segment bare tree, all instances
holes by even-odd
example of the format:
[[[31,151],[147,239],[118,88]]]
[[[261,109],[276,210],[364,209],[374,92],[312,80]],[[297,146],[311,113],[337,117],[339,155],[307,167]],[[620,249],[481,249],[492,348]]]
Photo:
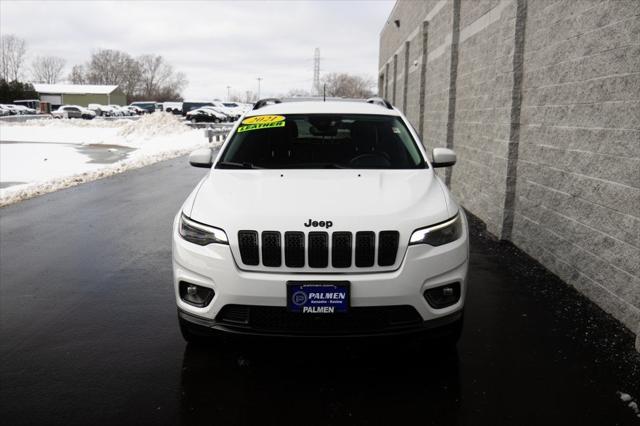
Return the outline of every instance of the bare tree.
[[[257,94],[254,92],[250,90],[247,90],[245,93],[244,103],[253,103],[257,101]]]
[[[322,83],[326,91],[326,96],[352,98],[367,98],[373,96],[372,87],[375,85],[372,79],[344,73],[332,73],[325,75],[322,79]]]
[[[186,76],[182,73],[176,73],[171,65],[160,55],[152,55],[149,54],[138,57],[138,61],[141,74],[141,84],[140,91],[141,95],[150,99],[162,99],[167,100],[166,97],[175,98],[179,93],[187,84]]]
[[[309,91],[302,89],[292,89],[287,92],[287,93],[285,97],[311,97],[312,95]]]
[[[22,67],[23,66],[26,53],[26,41],[23,39],[11,34],[0,35],[0,79],[3,79],[7,81],[17,81],[21,75]]]
[[[140,89],[141,77],[141,72],[139,64],[135,59],[131,58],[127,58],[122,65],[123,68],[121,81],[119,83],[120,87],[123,91],[123,92],[129,96],[133,96],[134,94],[138,93]]]
[[[90,60],[86,66],[85,81],[90,84],[113,85],[119,85],[123,91],[128,96],[132,96],[137,89],[138,82],[136,78],[138,66],[137,62],[127,53],[115,50],[107,49],[102,49],[93,53]]]
[[[245,103],[254,102],[253,97],[255,96],[252,91],[247,91],[243,93],[239,92],[231,92],[231,94],[229,98],[229,101],[239,103]]]
[[[63,58],[52,56],[37,56],[32,63],[32,73],[34,82],[53,84],[59,80],[66,62]]]
[[[73,84],[84,84],[86,83],[84,66],[80,65],[74,65],[68,77],[66,78]]]
[[[187,83],[186,77],[183,73],[175,72],[173,67],[160,55],[143,55],[135,59],[125,52],[107,49],[102,49],[92,53],[90,60],[86,65],[78,65],[74,66],[68,78],[73,84],[86,84],[119,85],[129,100],[162,100],[166,101],[181,100],[180,92],[186,87]]]

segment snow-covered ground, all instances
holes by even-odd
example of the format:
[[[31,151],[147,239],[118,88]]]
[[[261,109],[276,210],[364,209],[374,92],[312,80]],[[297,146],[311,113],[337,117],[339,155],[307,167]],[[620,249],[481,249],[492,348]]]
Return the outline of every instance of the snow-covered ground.
[[[135,121],[127,120],[106,121],[97,119],[89,121],[81,120],[34,120],[18,123],[0,123],[0,207],[38,195],[108,176],[185,154],[196,148],[209,145],[202,129],[190,129],[174,116],[169,114],[157,113],[144,116]]]

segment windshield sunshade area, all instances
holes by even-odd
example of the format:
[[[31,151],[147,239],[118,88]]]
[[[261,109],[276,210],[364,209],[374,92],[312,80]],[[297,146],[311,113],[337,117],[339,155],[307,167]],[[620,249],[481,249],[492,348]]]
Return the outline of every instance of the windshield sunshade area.
[[[217,168],[317,169],[334,168],[357,169],[410,169],[427,168],[423,159],[413,138],[400,118],[391,116],[357,115],[296,114],[247,117],[241,124],[223,154]]]

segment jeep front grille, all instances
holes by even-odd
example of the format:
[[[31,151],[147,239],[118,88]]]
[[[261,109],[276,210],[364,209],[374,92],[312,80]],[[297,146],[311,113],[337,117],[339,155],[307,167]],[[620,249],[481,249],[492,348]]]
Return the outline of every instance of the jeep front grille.
[[[329,249],[328,240],[328,234],[325,232],[310,232],[308,236],[308,263],[311,268],[326,268],[328,265],[328,253]]]
[[[302,232],[285,232],[285,263],[287,267],[295,268],[304,267],[305,263],[305,234]]]
[[[399,245],[399,233],[395,231],[383,231],[379,232],[376,239],[376,233],[372,231],[363,231],[355,233],[355,239],[351,232],[335,232],[331,234],[324,232],[311,232],[307,234],[297,231],[289,231],[284,233],[284,265],[289,268],[302,268],[306,266],[313,268],[328,268],[330,263],[333,268],[348,268],[353,266],[355,258],[355,266],[359,268],[374,267],[377,249],[377,266],[391,266],[395,264]],[[266,267],[281,267],[283,252],[281,232],[275,231],[263,231],[259,237],[258,231],[248,230],[238,231],[238,241],[242,264],[254,266],[261,264]],[[355,240],[355,250],[353,246]]]
[[[347,268],[351,266],[352,260],[352,234],[349,232],[334,232],[332,235],[332,265],[336,268]]]
[[[258,237],[258,233],[255,231],[239,231],[238,235],[240,251],[242,260],[246,265],[259,265]]]
[[[356,249],[355,262],[357,267],[370,267],[374,265],[375,249],[375,233],[370,231],[356,232]]]
[[[265,266],[277,267],[281,266],[281,248],[280,233],[276,231],[266,231],[262,233],[262,261]]]

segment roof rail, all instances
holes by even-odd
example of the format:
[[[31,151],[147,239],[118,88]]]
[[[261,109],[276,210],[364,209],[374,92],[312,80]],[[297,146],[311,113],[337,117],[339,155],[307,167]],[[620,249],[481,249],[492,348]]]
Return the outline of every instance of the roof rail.
[[[368,103],[379,105],[387,108],[388,109],[393,109],[393,107],[390,102],[380,97],[371,97],[373,98],[369,98],[365,101]]]
[[[256,110],[268,105],[292,102],[317,101],[330,101],[353,102],[364,102],[381,106],[388,109],[393,109],[393,106],[385,99],[378,97],[374,97],[366,99],[358,99],[334,97],[329,98],[317,97],[295,97],[291,98],[266,98],[258,100],[251,109]]]
[[[255,110],[259,109],[267,105],[274,104],[278,104],[283,102],[280,99],[276,98],[265,98],[257,101],[254,105],[252,109]]]

